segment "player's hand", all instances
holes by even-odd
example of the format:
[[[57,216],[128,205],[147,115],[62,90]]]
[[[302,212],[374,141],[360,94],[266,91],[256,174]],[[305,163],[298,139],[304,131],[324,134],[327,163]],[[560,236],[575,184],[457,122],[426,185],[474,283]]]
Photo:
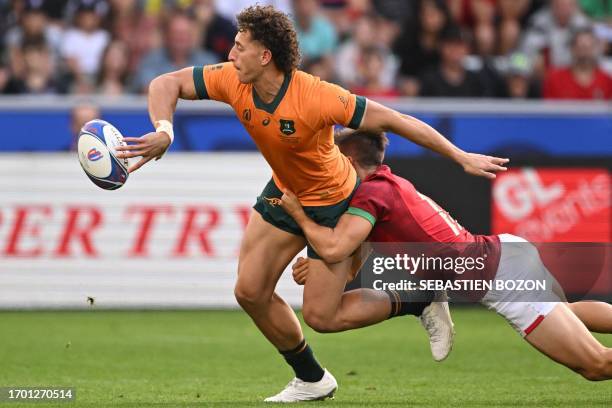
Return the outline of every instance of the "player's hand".
[[[296,261],[292,266],[292,274],[295,282],[299,285],[303,285],[306,281],[309,270],[308,263],[308,259],[302,258],[304,257],[299,257]]]
[[[124,137],[123,140],[129,145],[116,147],[117,155],[118,158],[129,158],[142,157],[139,161],[127,170],[131,173],[138,169],[151,160],[160,158],[166,151],[170,145],[170,139],[165,132],[152,132],[140,137]]]
[[[466,172],[472,175],[484,177],[490,179],[496,179],[496,172],[502,172],[508,170],[505,166],[509,161],[509,159],[471,153],[466,153],[460,163]]]
[[[281,198],[280,206],[291,216],[295,219],[295,215],[300,214],[303,210],[301,204],[296,195],[292,191],[285,189]]]

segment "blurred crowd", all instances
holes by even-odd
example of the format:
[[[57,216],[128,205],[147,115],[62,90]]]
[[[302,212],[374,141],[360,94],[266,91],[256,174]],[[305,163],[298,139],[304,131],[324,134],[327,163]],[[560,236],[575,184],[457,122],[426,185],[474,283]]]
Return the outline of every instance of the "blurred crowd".
[[[579,99],[612,99],[612,0],[258,0],[258,4],[271,4],[293,16],[298,32],[302,56],[302,69],[368,97],[398,97],[402,96]],[[235,15],[255,0],[0,0],[0,94],[40,94],[116,95],[145,93],[149,82],[157,75],[191,65],[204,65],[226,60],[236,32]]]

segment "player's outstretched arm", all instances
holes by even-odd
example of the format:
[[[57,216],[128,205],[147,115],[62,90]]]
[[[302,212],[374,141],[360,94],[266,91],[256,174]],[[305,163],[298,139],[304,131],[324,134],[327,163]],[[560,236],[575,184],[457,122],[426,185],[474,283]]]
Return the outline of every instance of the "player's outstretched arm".
[[[343,214],[335,228],[331,228],[319,225],[307,216],[295,194],[290,191],[286,190],[281,199],[281,207],[293,218],[303,231],[308,241],[313,248],[323,259],[326,263],[335,263],[340,262],[351,256],[366,239],[372,230],[372,224],[361,217],[348,214]]]
[[[129,145],[124,147],[118,147],[116,151],[121,151],[117,156],[121,158],[132,158],[142,156],[141,160],[129,168],[130,173],[135,171],[154,158],[159,159],[167,150],[173,140],[172,119],[179,99],[188,99],[193,100],[197,97],[193,79],[193,68],[186,68],[181,70],[161,75],[153,80],[149,85],[148,98],[148,108],[151,121],[157,130],[138,138],[128,137],[123,138]]]
[[[462,166],[467,173],[492,179],[496,177],[495,172],[508,170],[504,166],[510,159],[501,158],[465,152],[453,144],[433,128],[425,123],[413,117],[398,112],[368,99],[365,116],[359,129],[375,132],[392,132],[455,161]]]

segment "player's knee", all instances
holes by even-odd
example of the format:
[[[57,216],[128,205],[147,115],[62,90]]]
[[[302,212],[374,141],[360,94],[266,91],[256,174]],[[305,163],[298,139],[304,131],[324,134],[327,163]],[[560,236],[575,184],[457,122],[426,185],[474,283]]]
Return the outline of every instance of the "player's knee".
[[[341,331],[341,329],[335,322],[332,315],[330,316],[315,308],[310,308],[305,306],[302,312],[305,323],[311,328],[317,332],[322,333],[331,333]]]
[[[239,281],[236,285],[234,289],[234,294],[237,301],[243,309],[248,310],[263,305],[266,301],[264,294],[256,288],[249,285],[243,284]]]

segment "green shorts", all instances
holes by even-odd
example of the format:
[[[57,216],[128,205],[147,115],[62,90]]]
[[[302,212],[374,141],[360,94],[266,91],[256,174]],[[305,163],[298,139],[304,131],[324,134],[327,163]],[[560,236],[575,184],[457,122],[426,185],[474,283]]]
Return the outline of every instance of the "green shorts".
[[[290,233],[296,235],[304,236],[304,233],[292,217],[287,214],[276,202],[284,195],[271,178],[267,184],[253,207],[262,217],[265,221],[282,230]],[[359,183],[359,179],[354,189],[350,196],[346,199],[334,205],[322,206],[304,206],[303,208],[306,214],[314,221],[318,224],[332,228],[335,227],[341,216],[345,213],[349,206],[350,201]],[[307,256],[314,259],[322,259],[308,243],[307,245]]]

